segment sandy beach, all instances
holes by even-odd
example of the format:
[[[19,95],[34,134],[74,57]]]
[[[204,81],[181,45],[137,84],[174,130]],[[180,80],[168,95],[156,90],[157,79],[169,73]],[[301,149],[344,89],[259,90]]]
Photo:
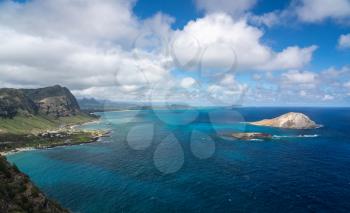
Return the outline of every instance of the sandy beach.
[[[0,155],[5,156],[6,156],[17,153],[21,152],[30,151],[36,150],[36,148],[30,147],[26,147],[24,148],[17,148],[13,150],[0,152]]]

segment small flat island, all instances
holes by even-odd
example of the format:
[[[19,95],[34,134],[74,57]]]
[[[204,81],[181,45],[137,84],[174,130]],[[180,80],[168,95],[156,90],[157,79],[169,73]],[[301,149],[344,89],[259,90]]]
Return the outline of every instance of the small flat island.
[[[255,132],[248,132],[246,133],[232,133],[231,136],[236,139],[243,140],[252,140],[256,139],[263,140],[268,140],[272,139],[272,135],[271,134]]]

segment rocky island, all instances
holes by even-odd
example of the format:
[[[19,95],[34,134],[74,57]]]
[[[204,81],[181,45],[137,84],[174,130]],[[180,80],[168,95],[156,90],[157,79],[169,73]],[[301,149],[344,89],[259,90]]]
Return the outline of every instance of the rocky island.
[[[255,132],[247,132],[245,133],[232,133],[231,136],[236,139],[243,140],[252,140],[257,139],[264,140],[268,140],[272,139],[272,135],[271,134]]]
[[[304,114],[303,113],[289,112],[278,117],[270,119],[265,119],[260,121],[252,122],[248,123],[250,124],[258,126],[266,126],[279,128],[292,129],[313,129],[322,126],[317,124]]]
[[[313,129],[322,126],[317,124],[304,114],[303,113],[289,112],[278,117],[271,119],[266,119],[259,121],[254,122],[250,122],[248,123],[254,125],[259,126],[265,126],[278,128],[289,129]],[[253,140],[257,139],[262,140],[269,140],[273,138],[273,135],[267,133],[257,132],[242,132],[238,133],[232,133],[227,136],[240,140]]]

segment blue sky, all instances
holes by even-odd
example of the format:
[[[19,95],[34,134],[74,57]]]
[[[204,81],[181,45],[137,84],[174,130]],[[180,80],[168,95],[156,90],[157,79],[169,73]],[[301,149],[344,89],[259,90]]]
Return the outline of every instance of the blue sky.
[[[337,43],[340,35],[349,33],[350,27],[346,25],[340,25],[331,20],[327,20],[320,23],[291,23],[292,26],[284,25],[268,29],[264,29],[266,33],[263,39],[265,42],[270,44],[275,50],[280,50],[287,46],[294,45],[306,45],[315,44],[319,46],[319,50],[315,53],[313,62],[310,66],[310,69],[319,70],[326,69],[330,66],[344,66],[349,64],[350,58],[350,51],[339,50],[337,47]],[[204,16],[204,12],[197,9],[193,0],[173,0],[167,1],[157,0],[153,0],[151,4],[149,0],[138,0],[134,8],[134,13],[142,19],[152,17],[155,13],[160,12],[167,14],[175,18],[175,23],[171,25],[173,29],[181,29],[190,21]],[[290,5],[292,1],[261,0],[252,8],[251,12],[260,15],[273,11],[286,9]],[[296,20],[291,20],[292,22],[296,22]]]
[[[180,0],[176,1],[148,0],[84,0],[78,1],[58,0],[40,0],[20,1],[0,0],[0,48],[0,83],[5,87],[39,87],[58,83],[69,87],[76,96],[127,101],[176,102],[186,102],[196,105],[234,105],[232,104],[287,106],[293,105],[322,106],[348,106],[350,102],[350,0],[291,0],[287,1],[265,0]]]
[[[320,72],[329,68],[329,67],[340,68],[348,65],[350,60],[350,51],[339,49],[338,45],[339,35],[345,34],[349,33],[349,24],[339,24],[330,19],[317,23],[304,23],[292,18],[288,23],[276,27],[264,28],[265,34],[262,40],[276,50],[281,50],[287,46],[296,45],[306,46],[314,44],[318,46],[318,50],[314,53],[312,63],[308,64],[305,68],[315,72]],[[183,0],[177,1],[165,1],[157,0],[152,2],[151,6],[147,0],[139,0],[134,9],[135,13],[140,17],[145,18],[150,17],[155,13],[160,12],[171,15],[176,19],[172,26],[173,29],[182,29],[189,21],[202,17],[206,14],[197,9],[194,1]],[[257,2],[255,6],[251,8],[250,12],[259,15],[275,11],[282,11],[287,9],[294,1],[286,1],[265,0]],[[250,78],[246,76],[238,76],[242,81],[251,83]],[[321,0],[318,4],[322,4]]]

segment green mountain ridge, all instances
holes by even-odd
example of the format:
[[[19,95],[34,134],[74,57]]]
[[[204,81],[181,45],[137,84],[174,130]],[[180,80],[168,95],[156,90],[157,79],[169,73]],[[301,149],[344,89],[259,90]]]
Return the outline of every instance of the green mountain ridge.
[[[79,124],[95,120],[97,118],[81,111],[78,103],[74,96],[67,88],[56,85],[56,86],[34,89],[20,89],[4,88],[0,89],[0,151],[11,151],[20,148],[28,148],[53,147],[61,145],[69,145],[93,142],[99,137],[99,133],[91,132],[80,132],[61,127],[72,125]],[[0,155],[0,212],[15,212],[22,213],[33,212],[54,213],[69,212],[58,204],[51,200],[32,183],[27,175],[22,173],[14,166],[7,162],[5,158]]]
[[[82,112],[76,99],[72,93],[65,87],[55,85],[55,86],[36,89],[20,89],[4,88],[0,89],[0,133],[12,133],[17,134],[38,132],[45,130],[55,129],[63,126],[84,123],[95,119],[95,118]]]

